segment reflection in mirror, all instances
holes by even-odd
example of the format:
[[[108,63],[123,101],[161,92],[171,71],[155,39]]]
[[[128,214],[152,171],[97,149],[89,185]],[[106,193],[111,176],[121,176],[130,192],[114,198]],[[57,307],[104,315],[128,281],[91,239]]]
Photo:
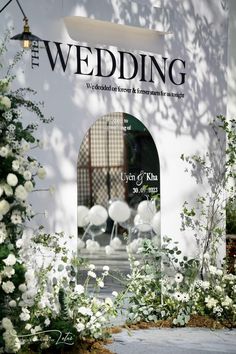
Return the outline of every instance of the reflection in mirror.
[[[137,255],[138,249],[146,238],[160,238],[160,174],[158,153],[151,135],[145,126],[137,118],[125,113],[112,113],[99,118],[86,133],[80,148],[78,159],[78,247],[81,253],[99,268],[108,265],[112,269],[122,272],[129,272],[128,253]]]

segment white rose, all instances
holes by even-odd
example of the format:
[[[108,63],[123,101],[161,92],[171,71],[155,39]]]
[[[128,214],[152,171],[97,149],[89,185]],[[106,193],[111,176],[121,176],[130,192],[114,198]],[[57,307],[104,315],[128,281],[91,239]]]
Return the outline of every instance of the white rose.
[[[26,330],[30,330],[32,327],[32,325],[28,323],[29,324],[26,324],[25,328]]]
[[[27,192],[32,192],[34,187],[33,186],[32,182],[31,181],[27,181],[24,183],[24,187]]]
[[[40,167],[37,172],[37,174],[40,179],[44,179],[46,175],[46,170],[42,167]]]
[[[25,188],[21,185],[20,185],[18,186],[17,186],[15,190],[15,194],[16,198],[22,201],[26,200],[28,195],[28,194]]]
[[[8,293],[12,293],[13,292],[15,288],[14,284],[10,281],[6,281],[8,282],[3,282],[2,284],[2,288],[4,291],[5,292],[8,294]]]
[[[12,186],[13,187],[17,185],[18,181],[18,179],[16,175],[11,173],[10,172],[7,176],[7,181],[8,185]]]
[[[114,291],[113,290],[112,294],[115,298],[116,297],[118,296],[118,292]]]
[[[26,170],[27,171],[24,171],[23,175],[24,179],[28,181],[31,180],[32,175],[30,171]]]
[[[6,317],[5,316],[2,320],[2,326],[5,330],[9,330],[14,328],[13,327],[12,323],[10,319]]]
[[[11,186],[7,184],[6,183],[3,187],[4,189],[4,193],[5,191],[6,196],[8,196],[8,197],[13,195],[13,190]]]
[[[2,186],[0,186],[0,197],[1,197],[4,191]]]
[[[82,323],[78,321],[75,325],[75,327],[77,331],[77,332],[81,332],[82,331],[85,329],[85,325]]]
[[[11,278],[15,273],[15,269],[9,266],[5,266],[7,267],[4,267],[3,271],[3,275],[9,278]]]
[[[10,205],[7,201],[3,199],[3,200],[0,201],[0,214],[3,215],[7,214],[10,209]]]
[[[20,284],[18,288],[21,292],[25,292],[27,289],[26,285],[23,283],[24,284]]]
[[[15,265],[16,261],[16,258],[14,254],[10,253],[7,258],[2,261],[6,264],[4,265],[11,266]]]
[[[16,307],[16,305],[17,305],[15,300],[11,300],[9,303],[9,307]]]

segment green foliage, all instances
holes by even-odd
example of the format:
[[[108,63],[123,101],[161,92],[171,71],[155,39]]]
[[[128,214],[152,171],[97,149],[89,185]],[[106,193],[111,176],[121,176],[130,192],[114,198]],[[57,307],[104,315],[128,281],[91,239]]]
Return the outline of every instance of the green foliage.
[[[209,184],[210,191],[203,195],[199,195],[196,199],[195,207],[189,207],[187,202],[184,203],[181,215],[182,221],[182,230],[190,228],[194,231],[194,235],[197,242],[199,257],[201,261],[200,272],[201,278],[204,279],[204,254],[209,253],[211,257],[212,264],[216,264],[219,243],[225,235],[225,225],[224,220],[226,211],[226,230],[231,230],[236,229],[235,212],[235,192],[236,174],[235,170],[236,156],[236,119],[227,120],[225,116],[219,115],[211,124],[213,134],[217,143],[217,149],[207,153],[204,157],[195,155],[190,157],[181,155],[181,159],[187,163],[191,169],[191,173],[196,179],[197,183],[201,183],[204,181]]]

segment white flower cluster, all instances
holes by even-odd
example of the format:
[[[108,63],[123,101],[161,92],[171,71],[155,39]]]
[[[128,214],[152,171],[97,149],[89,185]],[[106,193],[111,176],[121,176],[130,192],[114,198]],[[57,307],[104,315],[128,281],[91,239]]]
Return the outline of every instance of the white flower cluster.
[[[21,346],[21,344],[16,332],[10,319],[6,317],[5,316],[2,320],[2,326],[5,331],[3,334],[3,340],[4,338],[6,352],[11,353],[16,353],[20,350]]]

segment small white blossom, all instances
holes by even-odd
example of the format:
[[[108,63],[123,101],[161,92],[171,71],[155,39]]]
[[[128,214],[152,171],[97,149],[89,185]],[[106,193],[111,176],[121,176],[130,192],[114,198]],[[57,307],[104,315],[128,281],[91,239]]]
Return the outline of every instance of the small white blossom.
[[[190,298],[188,293],[182,293],[182,301],[184,302],[188,302]]]
[[[96,268],[94,264],[89,264],[89,267],[88,265],[89,270],[92,270],[90,271],[95,270],[95,268]]]
[[[20,212],[16,210],[15,212],[14,210],[11,216],[11,222],[14,224],[21,224],[22,222],[21,214]]]
[[[108,268],[110,267],[106,265],[104,266],[103,267],[103,271],[107,271],[108,272],[110,268]]]
[[[33,326],[29,323],[27,324],[26,324],[25,328],[26,330],[30,330],[32,327]]]
[[[221,276],[223,275],[223,271],[221,269],[217,269],[216,271],[216,275]]]
[[[30,313],[28,309],[26,308],[22,308],[22,313],[21,311],[20,317],[19,315],[21,321],[28,321],[30,318]]]
[[[14,171],[18,171],[18,170],[20,166],[20,164],[18,160],[13,160],[12,163],[12,168]]]
[[[85,315],[92,316],[93,314],[93,313],[90,308],[82,306],[83,307],[79,307],[78,309],[78,312],[83,315]]]
[[[24,179],[28,181],[31,180],[32,176],[31,172],[27,170],[25,171],[24,171],[23,175]]]
[[[40,179],[44,179],[46,175],[46,170],[42,167],[40,167],[37,172],[37,174]]]
[[[114,291],[113,290],[112,294],[115,298],[116,297],[118,296],[118,292]]]
[[[79,284],[78,283],[75,287],[74,291],[79,295],[83,293],[84,293],[84,286],[83,286]]]
[[[88,271],[88,273],[87,273],[89,277],[94,278],[96,278],[96,273],[92,271]]]
[[[177,283],[181,283],[183,280],[183,275],[181,273],[177,273],[175,276],[175,282]]]
[[[8,146],[4,146],[0,148],[0,156],[3,157],[7,157],[10,152],[9,147]]]
[[[233,300],[228,296],[226,296],[224,301],[221,303],[223,307],[227,307],[231,305],[233,302]]]
[[[21,144],[21,148],[23,152],[26,152],[30,150],[30,144],[24,140],[23,140]]]
[[[85,329],[85,325],[81,322],[79,322],[78,319],[75,325],[75,329],[76,327],[77,332],[81,332]]]
[[[101,280],[98,281],[98,286],[101,288],[105,287],[104,286],[104,282]]]
[[[183,294],[179,292],[175,292],[174,294],[174,298],[179,301],[182,301],[183,299]]]
[[[113,302],[112,302],[111,298],[107,297],[105,299],[105,303],[108,307],[112,307],[113,306]]]
[[[49,326],[51,322],[49,319],[50,318],[46,318],[44,322],[45,326]]]
[[[217,300],[209,296],[208,295],[205,299],[206,307],[208,307],[210,309],[216,307],[216,306],[218,302]]]
[[[211,265],[210,267],[209,265],[209,272],[213,275],[215,275],[217,271],[217,268],[216,267]]]

